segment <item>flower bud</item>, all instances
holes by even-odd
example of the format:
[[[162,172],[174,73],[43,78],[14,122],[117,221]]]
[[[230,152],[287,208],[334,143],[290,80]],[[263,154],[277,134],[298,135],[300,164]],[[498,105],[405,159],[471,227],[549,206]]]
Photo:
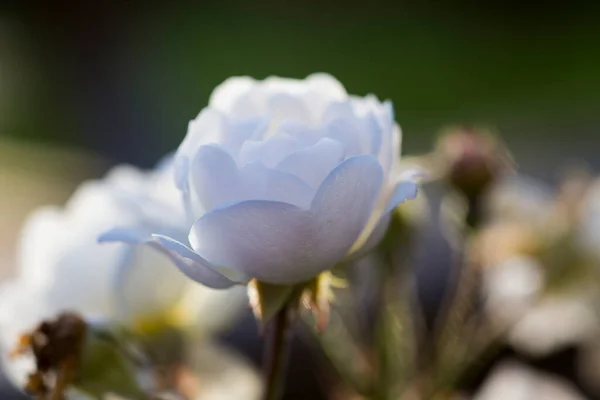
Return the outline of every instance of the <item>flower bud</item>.
[[[508,151],[500,141],[489,132],[463,127],[456,127],[443,133],[437,144],[437,151],[442,159],[444,172],[450,184],[470,199],[478,196],[482,193],[495,181],[511,167],[511,161]]]
[[[39,324],[35,330],[20,337],[17,346],[12,355],[16,357],[32,352],[35,359],[36,370],[29,375],[24,390],[40,398],[59,398],[74,378],[79,365],[82,344],[84,340],[86,329],[85,322],[75,314],[61,314],[55,321],[45,321]]]

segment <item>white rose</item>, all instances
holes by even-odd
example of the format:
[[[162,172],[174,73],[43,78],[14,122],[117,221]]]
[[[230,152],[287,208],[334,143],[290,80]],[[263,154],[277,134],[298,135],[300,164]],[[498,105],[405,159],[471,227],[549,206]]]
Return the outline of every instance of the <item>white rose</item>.
[[[535,301],[540,295],[543,289],[544,281],[543,267],[533,258],[523,255],[515,255],[500,262],[496,265],[488,265],[483,269],[482,284],[486,297],[486,307],[489,312],[493,322],[500,324],[501,328],[511,324],[523,317],[528,310],[533,306]]]
[[[222,287],[224,277],[231,284],[244,283],[253,278],[274,284],[292,284],[306,281],[358,252],[369,242],[374,243],[384,230],[389,212],[400,203],[416,196],[417,187],[412,171],[402,171],[399,165],[400,129],[395,125],[391,102],[381,102],[374,96],[361,97],[349,96],[337,79],[325,74],[316,74],[301,80],[272,77],[260,82],[248,77],[236,77],[229,79],[215,89],[206,108],[189,125],[187,134],[175,156],[176,183],[184,196],[190,218],[189,243],[161,235],[149,235],[130,229],[116,229],[103,236],[101,240],[146,243],[171,253],[180,269],[193,279],[212,287]]]
[[[7,360],[7,353],[16,346],[19,335],[32,329],[44,319],[53,318],[62,311],[76,311],[88,318],[115,320],[130,324],[159,319],[165,314],[176,312],[190,319],[189,323],[199,325],[204,329],[216,329],[245,304],[239,295],[224,299],[225,292],[218,293],[188,280],[185,276],[172,267],[167,256],[151,248],[136,248],[126,245],[104,246],[97,243],[97,236],[116,224],[126,223],[148,232],[158,231],[177,237],[185,237],[187,233],[181,198],[173,183],[171,170],[167,168],[147,173],[128,166],[121,166],[112,170],[104,180],[88,182],[81,185],[63,208],[45,207],[34,212],[27,221],[21,233],[18,269],[14,278],[0,284],[0,339],[6,368],[14,383],[20,386],[25,381],[25,372],[33,370],[33,359]],[[216,300],[221,303],[222,312],[212,315]]]

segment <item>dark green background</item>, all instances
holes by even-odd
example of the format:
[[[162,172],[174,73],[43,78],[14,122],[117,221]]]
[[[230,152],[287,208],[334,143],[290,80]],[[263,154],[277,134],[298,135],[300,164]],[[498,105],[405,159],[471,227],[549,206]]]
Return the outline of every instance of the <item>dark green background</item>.
[[[0,64],[8,65],[10,114],[0,119],[1,133],[12,137],[84,146],[111,159],[151,165],[161,154],[175,147],[184,135],[187,123],[205,105],[212,88],[230,75],[246,74],[261,78],[271,74],[300,77],[315,71],[328,71],[340,79],[351,93],[364,94],[371,92],[394,101],[398,121],[404,129],[404,152],[417,152],[429,149],[433,135],[444,125],[458,123],[488,124],[502,132],[524,170],[547,177],[556,166],[573,158],[582,158],[600,168],[597,155],[600,142],[600,12],[595,2],[575,2],[567,4],[457,1],[451,2],[274,1],[270,1],[157,2],[126,1],[101,4],[73,4],[64,1],[38,7],[18,2],[3,9],[0,27],[5,34],[0,46]]]

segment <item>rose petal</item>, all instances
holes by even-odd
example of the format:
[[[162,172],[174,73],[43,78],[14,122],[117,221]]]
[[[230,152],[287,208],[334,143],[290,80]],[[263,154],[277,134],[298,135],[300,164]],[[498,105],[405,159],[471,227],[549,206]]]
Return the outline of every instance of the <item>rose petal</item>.
[[[191,180],[194,194],[205,210],[209,211],[215,208],[247,200],[259,199],[285,202],[307,208],[314,195],[314,190],[298,177],[283,171],[270,169],[259,163],[252,163],[245,166],[240,170],[228,153],[218,147],[206,145],[200,148],[196,155],[192,168]]]
[[[376,207],[364,229],[352,247],[349,254],[353,254],[360,251],[362,247],[367,245],[367,241],[373,241],[374,232],[381,223],[383,219],[388,214],[397,206],[404,201],[416,198],[418,190],[418,184],[414,181],[420,172],[415,170],[406,172],[401,175],[402,180],[396,184],[387,200],[384,198],[380,199],[381,204]]]
[[[188,180],[189,172],[189,167],[190,161],[187,155],[181,155],[175,157],[173,168],[175,183],[178,189],[185,193],[189,193],[189,178]]]
[[[363,135],[356,123],[356,119],[335,119],[327,124],[325,128],[326,136],[343,144],[345,149],[345,156],[347,157],[364,154],[363,149],[367,147],[368,138]]]
[[[191,188],[197,199],[202,206],[204,210],[209,211],[220,205],[233,203],[250,198],[255,183],[241,179],[239,170],[235,162],[227,152],[216,146],[206,145],[199,148],[192,162],[190,174],[190,180]]]
[[[21,230],[18,249],[18,263],[19,267],[18,274],[28,279],[35,279],[48,274],[48,265],[56,261],[59,255],[60,244],[64,241],[68,233],[67,227],[65,221],[64,213],[59,208],[51,206],[45,206],[36,210],[28,216]]]
[[[313,146],[293,153],[280,162],[275,168],[292,174],[300,178],[314,188],[318,188],[326,177],[337,164],[341,162],[344,156],[344,148],[339,142],[325,137]]]
[[[226,125],[225,116],[216,109],[204,108],[195,119],[189,122],[186,135],[176,152],[176,157],[186,156],[190,161],[198,147],[205,144],[220,142],[220,137],[226,130]]]
[[[245,142],[242,146],[237,160],[239,165],[242,166],[249,163],[258,161],[270,168],[272,168],[288,155],[301,148],[300,142],[293,137],[285,133],[279,133],[264,141],[256,141],[250,140]]]
[[[135,229],[123,228],[115,228],[101,235],[97,240],[102,243],[120,242],[139,245],[142,244],[148,245],[168,256],[179,269],[183,273],[191,279],[204,285],[212,288],[221,289],[233,286],[236,283],[217,272],[215,267],[183,244],[173,239],[159,235],[148,235]]]
[[[348,97],[347,91],[344,87],[336,78],[329,74],[325,73],[313,73],[307,77],[305,81],[311,89],[325,97],[330,101],[342,101]]]
[[[209,98],[209,106],[213,107],[226,112],[232,111],[231,110],[236,101],[243,95],[252,89],[257,83],[253,78],[246,76],[230,77],[214,89]]]
[[[375,248],[384,237],[387,231],[387,229],[391,220],[391,214],[388,213],[382,216],[379,220],[370,234],[365,241],[358,246],[354,243],[346,258],[346,261],[351,261],[359,259],[367,254]],[[360,235],[357,241],[360,240]]]
[[[383,214],[386,214],[390,212],[400,204],[405,201],[415,199],[417,195],[418,191],[418,185],[415,181],[409,180],[405,180],[397,183],[388,201],[384,210]]]
[[[214,210],[198,220],[192,229],[189,238],[194,250],[215,265],[222,265],[236,270],[263,281],[273,283],[294,283],[304,281],[333,266],[342,259],[363,228],[371,212],[381,186],[382,170],[373,156],[356,156],[345,161],[335,168],[322,184],[313,201],[309,211],[289,204],[267,201],[246,201],[226,208]]]
[[[259,163],[254,163],[246,165],[242,171],[242,179],[247,182],[255,182],[253,187],[254,191],[249,199],[256,199],[282,202],[292,204],[304,209],[308,209],[315,193],[314,189],[304,181],[298,177],[290,173],[274,169],[270,169]]]
[[[311,114],[309,109],[302,99],[285,93],[278,93],[269,97],[267,101],[268,114],[272,119],[272,124],[278,125],[285,120],[293,120],[305,122],[311,120]]]

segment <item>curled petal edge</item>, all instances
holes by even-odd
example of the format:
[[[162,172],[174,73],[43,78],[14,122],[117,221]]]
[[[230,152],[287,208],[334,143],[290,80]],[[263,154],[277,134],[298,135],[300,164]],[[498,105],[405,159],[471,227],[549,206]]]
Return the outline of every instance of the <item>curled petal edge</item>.
[[[167,236],[152,234],[146,234],[135,229],[127,228],[115,228],[103,234],[98,238],[98,243],[124,243],[136,245],[147,245],[164,254],[177,266],[179,270],[189,278],[208,287],[216,289],[225,289],[239,283],[247,283],[248,277],[242,277],[241,274],[226,276],[218,269],[185,245]]]

